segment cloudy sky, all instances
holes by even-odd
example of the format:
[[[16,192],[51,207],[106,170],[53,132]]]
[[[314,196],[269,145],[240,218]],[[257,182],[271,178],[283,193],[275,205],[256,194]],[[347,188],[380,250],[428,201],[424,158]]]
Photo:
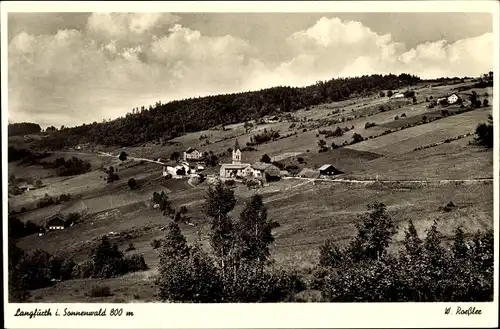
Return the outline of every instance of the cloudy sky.
[[[137,107],[189,97],[252,90],[279,85],[301,86],[332,78],[377,73],[412,73],[424,78],[448,76],[477,76],[492,69],[493,59],[492,15],[479,13],[285,13],[280,14],[190,13],[180,14],[158,13],[10,13],[8,17],[9,122],[30,121],[41,125],[70,126],[121,116]]]

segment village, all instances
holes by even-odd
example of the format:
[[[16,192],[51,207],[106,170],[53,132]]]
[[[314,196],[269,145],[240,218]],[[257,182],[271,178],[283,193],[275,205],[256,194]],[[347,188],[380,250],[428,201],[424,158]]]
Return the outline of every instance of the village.
[[[24,233],[16,239],[19,247],[25,249],[41,248],[47,252],[72,257],[80,269],[88,260],[89,250],[105,236],[128,257],[137,254],[142,256],[140,271],[108,279],[91,278],[76,271],[69,279],[51,278],[52,285],[30,291],[37,300],[98,301],[84,292],[74,293],[75,286],[92,282],[109,285],[116,294],[104,300],[132,300],[122,287],[137,286],[139,300],[152,301],[157,298],[153,282],[158,273],[158,253],[170,223],[176,222],[189,244],[199,241],[208,247],[210,223],[205,210],[207,193],[219,183],[234,193],[235,205],[231,218],[239,218],[251,198],[261,197],[269,218],[280,224],[271,232],[275,241],[270,252],[278,266],[298,267],[302,276],[308,277],[317,264],[321,246],[332,238],[340,245],[348,243],[356,232],[356,224],[370,202],[377,201],[386,204],[391,216],[405,222],[412,220],[423,235],[436,218],[446,240],[451,238],[457,225],[462,225],[466,234],[491,227],[492,153],[477,143],[477,126],[489,122],[493,92],[491,86],[482,87],[482,81],[492,81],[492,74],[477,79],[460,79],[449,83],[425,82],[391,90],[379,90],[342,101],[304,107],[296,111],[271,114],[251,120],[215,126],[202,130],[130,146],[110,146],[82,143],[55,150],[23,152],[27,145],[50,138],[53,131],[10,137],[9,144],[21,159],[9,162],[9,217]],[[398,252],[404,239],[404,227],[400,227],[390,247],[391,252]],[[317,289],[310,287],[295,298],[319,300]]]

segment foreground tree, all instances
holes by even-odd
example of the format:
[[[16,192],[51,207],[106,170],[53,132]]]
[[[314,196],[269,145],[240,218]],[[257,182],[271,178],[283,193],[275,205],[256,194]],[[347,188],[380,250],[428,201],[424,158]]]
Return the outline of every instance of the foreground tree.
[[[367,258],[373,260],[377,260],[384,256],[387,248],[392,238],[392,235],[396,232],[396,228],[390,216],[387,214],[386,207],[383,203],[375,203],[367,206],[368,213],[360,217],[361,221],[356,224],[358,231],[357,235],[350,246],[350,250],[355,259],[360,259]]]
[[[475,132],[476,134],[475,141],[477,144],[491,148],[493,147],[493,140],[494,136],[493,131],[493,119],[491,115],[489,115],[488,119],[488,123],[483,123],[478,125]]]
[[[156,283],[158,287],[158,295],[162,301],[187,301],[191,299],[190,289],[191,281],[187,263],[190,253],[185,237],[183,236],[179,227],[176,223],[170,222],[167,228],[164,241],[162,242],[159,254],[158,275]]]
[[[261,268],[269,256],[269,246],[274,240],[271,230],[279,226],[278,222],[267,219],[267,210],[264,205],[261,195],[256,194],[252,196],[241,213],[238,221],[236,225],[237,241],[241,258],[248,261],[255,262],[257,267]]]
[[[230,254],[233,248],[234,240],[233,223],[229,215],[236,203],[236,201],[233,190],[220,181],[214,187],[210,187],[205,198],[205,212],[210,218],[210,242],[215,254],[219,261],[223,279],[225,278],[227,262],[231,255]]]

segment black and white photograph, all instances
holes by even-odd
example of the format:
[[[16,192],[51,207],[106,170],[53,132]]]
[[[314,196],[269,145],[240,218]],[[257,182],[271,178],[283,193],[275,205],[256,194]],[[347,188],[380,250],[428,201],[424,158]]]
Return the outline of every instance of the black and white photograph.
[[[498,33],[492,10],[424,11],[361,11],[368,1],[358,3],[358,11],[329,10],[325,2],[322,10],[286,12],[287,1],[265,12],[223,10],[198,10],[195,3],[169,11],[168,1],[156,10],[152,5],[134,3],[138,10],[125,12],[118,5],[83,11],[50,10],[2,13],[2,100],[3,207],[5,302],[16,304],[16,318],[35,325],[43,316],[38,305],[35,320],[28,320],[35,305],[69,304],[50,310],[78,322],[86,313],[76,305],[99,311],[100,304],[117,304],[105,310],[125,320],[135,304],[162,305],[179,304],[236,304],[353,305],[372,303],[441,303],[434,313],[462,319],[493,315],[481,309],[488,302],[498,306],[497,272],[498,224],[495,196],[498,188],[497,146],[498,85]],[[494,2],[478,1],[487,7]]]

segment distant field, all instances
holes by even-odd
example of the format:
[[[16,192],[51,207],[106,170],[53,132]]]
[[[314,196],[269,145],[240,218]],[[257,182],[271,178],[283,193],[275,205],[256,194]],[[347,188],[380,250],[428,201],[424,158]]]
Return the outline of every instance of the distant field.
[[[486,109],[481,108],[476,110],[445,118],[425,124],[395,132],[390,134],[356,144],[348,146],[349,148],[361,151],[367,151],[387,155],[392,155],[406,153],[411,151],[416,147],[421,146],[447,138],[474,131],[476,127],[479,123],[487,122],[488,116],[491,112]],[[434,134],[430,137],[422,137],[428,134]]]
[[[404,180],[421,179],[462,179],[489,178],[493,177],[493,153],[491,149],[490,150],[480,147],[468,145],[469,142],[473,140],[473,136],[462,139],[427,149],[417,151],[413,151],[405,154],[383,157],[360,165],[357,171],[345,176],[356,179],[373,179],[377,176],[381,179],[400,179]]]

